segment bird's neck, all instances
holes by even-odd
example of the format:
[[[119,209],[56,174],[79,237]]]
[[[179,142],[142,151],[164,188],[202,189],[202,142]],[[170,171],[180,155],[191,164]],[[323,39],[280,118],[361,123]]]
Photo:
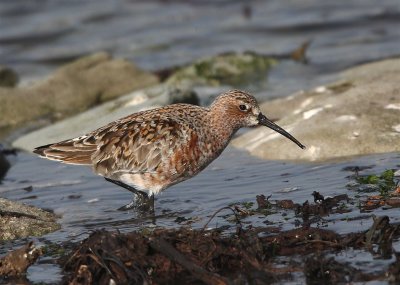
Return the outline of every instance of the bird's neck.
[[[236,123],[230,116],[225,116],[220,113],[215,114],[210,112],[209,116],[210,116],[209,122],[210,122],[209,128],[212,135],[213,143],[216,151],[221,152],[228,144],[233,136],[237,131],[240,127]]]

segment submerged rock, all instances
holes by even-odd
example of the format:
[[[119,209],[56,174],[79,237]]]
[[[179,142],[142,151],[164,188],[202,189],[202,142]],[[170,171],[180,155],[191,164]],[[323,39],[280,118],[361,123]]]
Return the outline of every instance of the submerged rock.
[[[276,64],[276,60],[272,58],[254,53],[246,52],[248,53],[227,53],[199,60],[190,65],[180,69],[170,76],[167,80],[167,84],[182,86],[211,85],[215,86],[224,85],[229,85],[237,87],[250,82],[254,82],[262,80],[266,78],[266,74],[271,67]]]
[[[29,87],[17,88],[0,88],[0,128],[7,128],[25,125],[27,123],[40,118],[46,118],[51,121],[58,120],[83,111],[98,104],[128,93],[134,90],[146,87],[159,82],[156,76],[150,73],[140,70],[131,63],[125,60],[118,59],[114,59],[107,53],[101,52],[84,57],[61,68],[48,78]]]
[[[288,131],[308,148],[303,151],[287,139],[267,128],[258,128],[244,134],[233,140],[233,145],[247,150],[253,155],[269,159],[278,159],[320,161],[340,157],[400,151],[400,59],[391,59],[364,65],[347,70],[341,74],[341,80],[330,85],[320,87],[307,92],[300,92],[289,97],[268,102],[261,106],[262,111],[270,118],[279,118],[278,124]]]
[[[9,240],[22,238],[30,236],[40,236],[60,229],[60,225],[55,222],[56,218],[55,214],[43,210],[29,205],[23,204],[0,198],[0,240]]]

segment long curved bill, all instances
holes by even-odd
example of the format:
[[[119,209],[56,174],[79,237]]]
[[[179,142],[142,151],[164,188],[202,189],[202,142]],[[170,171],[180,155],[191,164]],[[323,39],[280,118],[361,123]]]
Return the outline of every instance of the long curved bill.
[[[262,125],[268,127],[277,132],[281,134],[292,141],[297,144],[300,148],[305,149],[306,147],[302,144],[290,134],[282,128],[270,120],[264,115],[261,112],[258,116],[259,125]]]

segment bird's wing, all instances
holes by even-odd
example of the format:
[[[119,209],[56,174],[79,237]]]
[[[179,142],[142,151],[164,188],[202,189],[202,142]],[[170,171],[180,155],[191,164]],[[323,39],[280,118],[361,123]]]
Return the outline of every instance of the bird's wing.
[[[196,133],[189,125],[172,118],[149,117],[148,119],[139,118],[134,120],[123,121],[103,129],[95,134],[97,145],[97,149],[92,156],[93,165],[96,172],[107,177],[111,177],[116,173],[128,173],[132,174],[139,173],[168,173],[169,176],[178,175],[185,171],[186,167],[193,166],[193,157],[196,153],[198,138]]]
[[[183,120],[173,115],[164,115],[152,114],[148,116],[136,117],[118,122],[102,129],[94,134],[97,142],[97,149],[92,156],[93,167],[95,172],[105,177],[120,181],[142,191],[149,191],[149,193],[157,193],[170,185],[186,179],[198,171],[200,163],[197,158],[199,154],[198,137],[192,126]]]

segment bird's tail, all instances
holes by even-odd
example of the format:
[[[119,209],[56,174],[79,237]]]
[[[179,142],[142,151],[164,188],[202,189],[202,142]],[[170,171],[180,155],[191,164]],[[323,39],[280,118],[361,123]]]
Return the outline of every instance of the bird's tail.
[[[92,165],[91,155],[96,151],[97,147],[95,143],[90,138],[86,137],[87,136],[63,141],[57,143],[51,144],[46,145],[35,148],[33,152],[45,158],[52,160],[58,161],[69,164],[86,165]]]

